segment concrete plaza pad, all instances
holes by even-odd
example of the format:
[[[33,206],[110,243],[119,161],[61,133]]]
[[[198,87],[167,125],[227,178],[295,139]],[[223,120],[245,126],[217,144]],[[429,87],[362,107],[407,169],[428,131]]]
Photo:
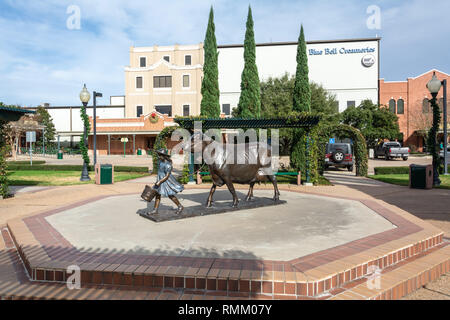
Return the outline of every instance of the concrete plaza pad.
[[[393,224],[363,204],[358,201],[287,192],[283,192],[281,196],[288,203],[275,206],[250,209],[173,221],[157,223],[142,218],[135,213],[146,206],[146,202],[142,201],[138,195],[124,195],[108,197],[48,216],[45,220],[75,247],[81,251],[93,250],[97,252],[118,251],[139,254],[216,258],[221,257],[239,259],[289,260],[310,254],[395,228]],[[204,203],[207,196],[207,190],[186,190],[178,196],[186,208]],[[231,202],[231,194],[226,190],[218,190],[215,195],[215,205],[220,206]],[[259,190],[254,193],[260,197],[272,198],[273,192],[268,190]],[[174,207],[169,199],[163,197],[161,208]],[[246,194],[239,191],[239,196],[242,200]]]
[[[335,194],[335,188],[306,188],[294,186],[280,186],[281,196],[287,203],[265,208],[247,209],[220,214],[156,223],[140,217],[136,212],[146,207],[146,203],[139,199],[141,189],[125,183],[115,190],[108,186],[108,192],[99,193],[100,187],[92,188],[93,193],[72,203],[38,212],[29,216],[8,221],[6,233],[10,235],[30,280],[63,283],[68,279],[67,267],[76,265],[81,269],[81,285],[147,289],[195,290],[204,294],[225,295],[232,297],[263,297],[301,298],[308,297],[318,299],[325,297],[353,298],[357,297],[379,298],[385,295],[394,298],[427,281],[425,277],[443,273],[450,267],[447,251],[433,255],[431,251],[445,248],[442,231],[400,209],[377,200],[368,198],[350,198],[345,194]],[[398,283],[399,276],[382,282],[382,287],[368,290],[365,283],[373,275],[374,269],[399,273],[391,268],[401,268],[406,262],[408,271]],[[188,186],[180,196],[184,206],[197,206],[204,203],[209,186]],[[222,187],[215,198],[217,205],[231,205],[231,194]],[[272,197],[272,189],[260,185],[255,192],[256,197]],[[427,264],[419,263],[413,268],[408,262],[429,254]],[[247,191],[245,186],[237,186],[241,200]],[[167,208],[174,206],[165,198],[162,204]]]

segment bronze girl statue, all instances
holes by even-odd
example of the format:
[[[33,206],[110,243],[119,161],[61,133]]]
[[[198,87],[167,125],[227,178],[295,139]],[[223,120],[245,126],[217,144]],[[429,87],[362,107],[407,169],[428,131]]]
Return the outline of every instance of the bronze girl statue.
[[[147,185],[142,194],[141,197],[145,200],[149,202],[155,197],[155,203],[154,208],[149,214],[158,214],[158,210],[160,203],[161,195],[167,196],[177,205],[176,214],[180,214],[184,208],[179,201],[175,195],[180,192],[184,191],[184,186],[177,181],[175,177],[171,174],[172,170],[172,161],[169,154],[167,150],[163,149],[156,150],[158,157],[159,163],[157,175],[157,181],[153,187],[153,188]]]

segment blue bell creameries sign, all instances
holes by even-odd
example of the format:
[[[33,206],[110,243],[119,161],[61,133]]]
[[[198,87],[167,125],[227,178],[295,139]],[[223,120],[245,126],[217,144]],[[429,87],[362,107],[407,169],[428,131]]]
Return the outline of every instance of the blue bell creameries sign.
[[[362,65],[367,68],[372,67],[375,63],[375,57],[370,53],[374,53],[376,49],[367,47],[365,48],[360,48],[354,49],[356,48],[348,49],[343,47],[339,49],[337,48],[314,49],[309,49],[308,51],[310,56],[321,56],[325,55],[328,56],[337,55],[360,54],[365,54],[361,60]]]
[[[370,53],[374,53],[376,49],[367,47],[365,48],[356,49],[352,49],[340,48],[341,49],[335,48],[315,49],[310,49],[308,50],[309,54],[314,56],[321,55],[327,55],[350,54],[363,53],[367,54]]]

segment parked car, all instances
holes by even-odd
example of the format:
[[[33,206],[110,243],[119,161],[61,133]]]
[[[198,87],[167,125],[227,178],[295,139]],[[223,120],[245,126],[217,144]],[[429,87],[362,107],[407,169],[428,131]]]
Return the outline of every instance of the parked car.
[[[405,161],[408,159],[409,155],[409,151],[410,151],[408,147],[402,147],[400,143],[398,142],[392,142],[391,141],[387,142],[381,143],[377,145],[374,151],[374,157],[376,158],[380,157],[380,156],[385,158],[385,160],[389,160],[395,158],[401,158]]]
[[[353,171],[354,165],[352,150],[352,146],[348,143],[334,143],[330,144],[326,144],[326,148],[325,163],[324,167],[325,171],[329,166],[340,167],[344,167],[348,169],[348,171]]]

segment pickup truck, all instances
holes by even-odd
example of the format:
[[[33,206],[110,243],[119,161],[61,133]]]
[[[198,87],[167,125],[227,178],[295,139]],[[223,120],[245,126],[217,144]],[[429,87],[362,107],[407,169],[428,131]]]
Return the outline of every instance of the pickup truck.
[[[401,158],[405,161],[408,159],[409,155],[409,148],[407,147],[401,147],[401,144],[398,142],[385,142],[377,145],[374,151],[374,157],[377,158],[381,156],[385,158],[385,160],[389,160],[395,158]]]

